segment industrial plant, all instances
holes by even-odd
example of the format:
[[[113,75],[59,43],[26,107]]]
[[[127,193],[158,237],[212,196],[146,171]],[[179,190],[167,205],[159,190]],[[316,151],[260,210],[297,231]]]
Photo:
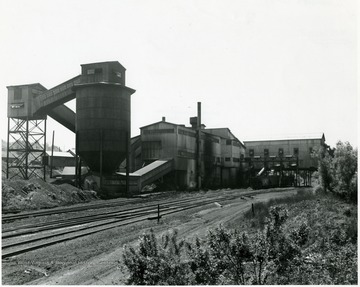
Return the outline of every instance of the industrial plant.
[[[326,147],[324,134],[303,138],[297,137],[290,139],[266,139],[258,141],[242,141],[226,127],[207,128],[201,118],[201,103],[197,102],[197,115],[189,115],[189,126],[168,122],[164,116],[157,122],[149,124],[140,128],[140,135],[131,138],[131,97],[136,91],[127,86],[125,81],[126,69],[117,61],[81,64],[81,74],[49,90],[39,83],[14,86],[8,86],[8,127],[7,152],[3,157],[6,162],[6,177],[29,179],[33,177],[39,177],[45,180],[47,169],[63,165],[63,178],[72,178],[77,187],[95,189],[103,198],[123,196],[127,197],[142,193],[151,185],[156,186],[160,189],[190,190],[247,187],[259,188],[288,186],[311,185],[311,175],[317,168],[317,160],[313,152],[321,147]],[[75,133],[75,149],[61,153],[46,151],[46,120],[48,116]],[[76,98],[76,113],[63,104]]]

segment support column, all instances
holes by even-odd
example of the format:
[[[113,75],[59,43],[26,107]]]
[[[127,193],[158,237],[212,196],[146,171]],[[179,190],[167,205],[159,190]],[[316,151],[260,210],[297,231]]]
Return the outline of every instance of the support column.
[[[44,152],[42,158],[42,162],[41,160],[43,167],[43,176],[45,182],[46,180],[46,165],[45,165],[43,160],[46,156],[46,134],[47,126],[47,122],[45,119],[44,126]]]
[[[9,148],[10,138],[9,140],[10,134],[10,118],[8,118],[8,127],[7,142],[7,162],[6,167],[7,165],[6,172],[6,178],[9,179]]]
[[[103,130],[100,130],[100,191],[102,191],[103,181]]]
[[[8,133],[7,156],[7,178],[16,178],[29,179],[35,177],[45,180],[45,167],[43,162],[43,158],[46,154],[46,118],[36,119],[28,119],[8,118]],[[10,175],[10,170],[13,173]]]
[[[78,132],[76,132],[75,135],[75,186],[78,187],[79,187],[78,178]]]
[[[130,146],[129,140],[130,142],[129,133],[130,132],[126,132],[126,193],[127,197],[129,194],[129,175],[130,161],[129,144]]]

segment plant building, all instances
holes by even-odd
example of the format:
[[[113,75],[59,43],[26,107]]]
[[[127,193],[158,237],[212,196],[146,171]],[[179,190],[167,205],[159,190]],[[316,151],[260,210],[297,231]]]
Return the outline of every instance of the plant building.
[[[211,188],[246,186],[249,178],[262,169],[277,169],[281,172],[288,171],[298,174],[302,170],[310,173],[317,168],[317,160],[311,156],[313,149],[326,145],[324,135],[305,139],[249,141],[243,143],[227,128],[207,128],[201,122],[201,103],[198,103],[198,112],[196,117],[191,117],[189,126],[168,122],[164,118],[158,122],[141,127],[139,136],[131,138],[131,97],[136,91],[126,86],[125,79],[126,69],[117,61],[81,64],[81,74],[48,90],[39,83],[8,87],[8,133],[6,161],[6,176],[26,178],[37,177],[45,178],[45,163],[43,159],[49,157],[46,153],[46,120],[48,115],[70,130],[75,133],[75,155],[70,160],[75,162],[76,185],[82,186],[81,180],[85,176],[81,174],[82,166],[90,167],[90,175],[102,193],[109,196],[128,196],[140,192],[145,186],[157,181],[178,189]],[[63,103],[76,98],[76,113],[67,107]]]
[[[197,176],[197,164],[200,164],[200,175],[201,185],[205,187],[212,188],[236,186],[240,185],[241,158],[245,156],[245,147],[243,143],[234,136],[228,128],[206,129],[204,125],[201,125],[200,134],[200,155],[197,154],[197,134],[196,123],[197,117],[191,118],[192,127],[171,123],[164,120],[140,128],[141,132],[140,136],[135,139],[133,145],[138,147],[131,154],[132,170],[139,170],[143,165],[147,165],[158,160],[172,162],[172,166],[167,175],[165,180],[172,181],[178,188],[196,188],[198,179]]]

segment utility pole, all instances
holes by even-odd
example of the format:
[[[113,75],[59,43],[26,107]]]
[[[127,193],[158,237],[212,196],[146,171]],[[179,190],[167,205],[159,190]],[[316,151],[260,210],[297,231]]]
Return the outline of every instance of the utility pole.
[[[130,154],[129,147],[130,145],[129,140],[130,142],[129,132],[126,132],[126,165],[126,195],[129,196],[129,179],[130,161]]]
[[[53,129],[52,140],[51,156],[50,161],[50,178],[54,177],[53,176],[53,159],[54,143],[54,138],[55,132]]]
[[[200,153],[201,147],[201,102],[198,102],[197,105],[197,157],[196,161],[197,167],[196,169],[197,173],[197,185],[199,191],[201,188],[201,151]]]

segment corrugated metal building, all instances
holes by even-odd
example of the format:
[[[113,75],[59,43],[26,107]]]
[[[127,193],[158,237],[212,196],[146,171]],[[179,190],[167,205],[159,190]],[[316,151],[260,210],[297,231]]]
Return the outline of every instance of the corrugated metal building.
[[[299,170],[304,169],[314,170],[317,169],[318,162],[313,151],[326,146],[324,133],[321,134],[313,135],[306,135],[285,139],[270,139],[260,140],[244,141],[246,148],[246,159],[252,162],[256,170],[260,169],[264,166],[264,162],[270,165],[275,162],[279,162],[280,160],[284,160],[285,164],[290,165],[295,163]]]
[[[163,118],[163,120],[140,128],[141,132],[140,136],[132,139],[130,164],[132,172],[141,168],[141,167],[157,160],[173,160],[173,171],[163,178],[175,184],[179,188],[196,188],[196,177],[197,155],[196,144],[197,132],[194,125],[190,127],[185,126],[168,122]],[[228,128],[207,129],[202,124],[200,148],[200,159],[201,169],[200,173],[202,186],[211,188],[218,187],[236,186],[240,184],[239,180],[239,176],[241,165],[241,157],[245,156],[245,145],[235,137]]]
[[[62,168],[68,166],[76,167],[75,166],[75,156],[69,151],[65,152],[53,151],[53,153],[50,151],[46,151],[46,155],[43,160],[43,163],[47,166],[51,166],[55,168]]]

